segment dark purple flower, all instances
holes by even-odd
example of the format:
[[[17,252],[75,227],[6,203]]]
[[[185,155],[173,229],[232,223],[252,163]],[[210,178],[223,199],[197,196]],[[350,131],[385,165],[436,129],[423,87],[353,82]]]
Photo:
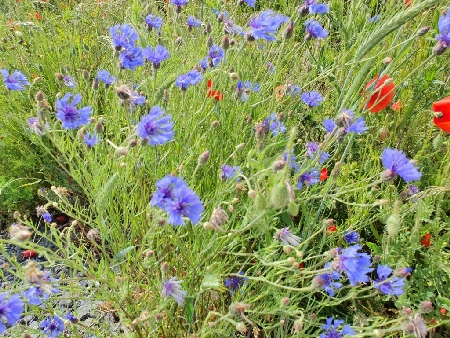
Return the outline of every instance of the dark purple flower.
[[[115,79],[115,77],[111,75],[108,71],[104,70],[99,70],[97,73],[96,80],[99,81],[97,80],[103,81],[106,85],[110,85],[114,83]]]
[[[305,22],[305,29],[307,33],[306,39],[312,39],[310,38],[320,39],[324,39],[329,36],[329,32],[325,29],[324,29],[320,23],[315,20],[310,19]]]
[[[173,297],[176,302],[180,307],[182,305],[187,294],[183,289],[181,285],[182,281],[177,279],[177,276],[163,282],[162,291],[162,296],[165,297]]]
[[[405,278],[393,277],[389,278],[393,271],[389,266],[385,265],[379,265],[377,268],[378,279],[374,280],[374,288],[378,290],[385,295],[393,295],[398,296],[404,293],[403,289],[405,285]]]
[[[301,175],[300,175],[297,186],[298,186],[299,189],[302,189],[304,184],[306,184],[308,186],[315,184],[321,181],[319,180],[320,175],[319,171],[312,169],[305,173]]]
[[[221,171],[219,177],[221,178],[219,179],[225,180],[234,178],[238,174],[240,167],[238,166],[234,166],[224,165],[221,167]]]
[[[24,74],[17,70],[16,70],[10,75],[9,76],[9,71],[6,69],[0,69],[0,71],[2,74],[4,79],[4,83],[7,89],[10,90],[16,91],[21,90],[25,90],[25,85],[30,85],[29,81],[27,79]]]
[[[246,33],[249,40],[260,39],[264,39],[270,41],[275,41],[276,39],[274,35],[278,30],[283,23],[289,21],[289,17],[279,14],[274,13],[273,10],[269,9],[261,13],[249,21],[248,25],[251,29]]]
[[[134,47],[137,39],[138,41],[138,34],[134,28],[127,24],[119,25],[118,24],[110,28],[110,33],[113,40],[114,47],[118,52],[124,49],[128,49]]]
[[[124,69],[129,69],[134,70],[139,66],[143,66],[145,62],[145,59],[143,55],[143,51],[141,47],[131,47],[124,50],[122,51],[119,56],[120,63],[120,67]]]
[[[361,245],[354,245],[342,250],[341,250],[334,260],[331,265],[334,271],[336,271],[339,273],[345,272],[349,280],[350,284],[354,286],[361,282],[368,282],[370,278],[366,275],[373,270],[373,268],[370,268],[371,262],[371,258],[368,254],[356,252],[361,249]]]
[[[153,64],[153,68],[158,69],[159,69],[160,65],[161,62],[165,60],[169,57],[169,53],[166,48],[160,45],[157,45],[153,50],[150,46],[144,49],[143,54],[146,59]]]
[[[246,279],[247,278],[236,276],[230,276],[226,278],[224,284],[226,287],[230,289],[230,295],[231,295],[241,287],[244,283]],[[244,275],[244,271],[240,271],[237,273],[243,276]]]
[[[320,333],[320,338],[341,338],[345,336],[346,335],[355,335],[355,331],[348,325],[343,326],[340,330],[339,332],[338,330],[339,328],[344,322],[345,321],[336,319],[333,324],[333,317],[330,317],[326,319],[326,324],[322,326],[322,329],[326,332],[321,334]]]
[[[187,20],[187,25],[189,29],[192,29],[193,27],[197,27],[201,26],[202,22],[198,19],[192,16],[189,16]]]
[[[43,214],[42,215],[43,220],[47,223],[50,223],[52,221],[52,217],[50,213],[48,211]]]
[[[23,310],[24,306],[23,302],[20,299],[18,295],[14,295],[10,297],[6,300],[8,293],[2,293],[0,296],[0,335],[6,331],[6,327],[4,323],[6,321],[10,326],[15,325],[22,315]]]
[[[62,99],[57,99],[55,103],[56,112],[56,118],[62,122],[62,127],[66,129],[75,129],[88,123],[89,123],[90,117],[92,113],[92,109],[89,105],[80,109],[77,109],[76,106],[81,101],[82,97],[80,94],[75,95],[71,103],[68,102],[72,95],[73,94],[69,92]]]
[[[323,98],[321,94],[317,92],[313,91],[311,92],[306,92],[301,95],[301,97],[302,101],[308,105],[310,107],[318,106],[323,100]]]
[[[439,34],[435,36],[437,37],[436,38],[441,45],[445,48],[447,48],[450,44],[450,8],[449,6],[446,13],[439,18],[438,25],[438,30]]]
[[[94,147],[97,144],[101,142],[101,138],[95,133],[91,135],[89,132],[87,132],[84,137],[84,142],[88,148]]]
[[[158,30],[162,27],[163,21],[160,17],[149,14],[148,14],[145,19],[145,22],[147,26],[147,29],[150,31],[154,28]]]
[[[327,161],[327,160],[330,156],[331,155],[327,153],[320,150],[320,146],[319,143],[315,142],[307,142],[305,146],[306,146],[306,154],[310,159],[314,159],[315,157],[319,157],[319,163],[321,164]]]
[[[208,52],[209,63],[211,67],[216,67],[222,60],[225,54],[225,53],[224,49],[218,46],[214,45],[213,47],[212,45]]]
[[[412,162],[408,160],[406,156],[403,152],[396,149],[386,148],[383,152],[381,158],[384,166],[388,172],[386,176],[393,176],[398,175],[404,179],[407,182],[418,180],[421,178],[421,174]]]
[[[185,91],[190,85],[194,85],[201,81],[203,77],[201,73],[196,70],[193,70],[185,74],[178,76],[175,82],[176,86],[180,88],[181,90]]]
[[[57,316],[52,317],[49,317],[43,321],[40,325],[40,329],[41,327],[43,335],[48,335],[49,338],[54,338],[58,336],[63,332],[65,328],[64,321],[60,318]]]
[[[149,144],[155,146],[155,145],[164,144],[173,139],[174,135],[173,127],[173,123],[170,115],[163,116],[165,113],[160,106],[153,106],[147,115],[143,116],[137,126],[137,134],[142,138],[148,141]]]
[[[355,243],[359,243],[360,241],[360,236],[357,232],[353,231],[345,231],[343,236],[345,241],[350,244]]]
[[[276,232],[275,236],[274,237],[275,239],[280,241],[284,244],[286,245],[290,245],[296,247],[300,244],[301,240],[301,238],[291,233],[289,226],[285,228],[282,228]]]

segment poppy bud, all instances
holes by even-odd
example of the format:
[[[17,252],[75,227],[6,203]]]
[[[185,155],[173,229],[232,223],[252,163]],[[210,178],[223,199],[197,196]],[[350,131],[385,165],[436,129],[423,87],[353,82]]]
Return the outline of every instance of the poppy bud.
[[[285,184],[281,183],[277,183],[273,188],[271,192],[270,199],[271,204],[277,209],[282,209],[280,208],[286,207],[289,201],[289,193],[287,188]]]
[[[433,139],[432,144],[434,150],[438,150],[442,148],[443,142],[443,138],[441,133],[440,133]]]
[[[266,199],[262,194],[257,194],[254,200],[254,205],[257,210],[262,211],[266,209],[267,204]]]
[[[289,204],[287,209],[290,215],[293,216],[297,216],[299,212],[299,207],[295,202],[291,201]]]
[[[236,331],[240,332],[242,334],[246,334],[247,332],[247,328],[243,322],[240,322],[236,324]]]
[[[392,238],[396,236],[398,234],[401,223],[401,220],[399,215],[395,213],[392,213],[388,218],[386,222],[386,229],[390,237]]]
[[[257,194],[258,193],[254,190],[249,190],[248,192],[248,196],[249,198],[254,200],[256,198]]]

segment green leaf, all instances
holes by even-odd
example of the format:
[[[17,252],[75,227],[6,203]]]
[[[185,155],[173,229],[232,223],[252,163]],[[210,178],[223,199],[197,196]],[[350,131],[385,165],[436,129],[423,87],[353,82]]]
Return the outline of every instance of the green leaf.
[[[222,285],[220,277],[218,275],[210,274],[206,274],[200,286],[200,290],[202,291],[210,289],[221,289]]]
[[[187,323],[192,323],[193,318],[194,314],[194,298],[192,297],[186,297],[185,300],[185,315]]]
[[[137,246],[130,246],[126,248],[117,253],[113,258],[114,261],[119,261],[119,262],[123,261],[126,255],[127,254],[135,248]]]

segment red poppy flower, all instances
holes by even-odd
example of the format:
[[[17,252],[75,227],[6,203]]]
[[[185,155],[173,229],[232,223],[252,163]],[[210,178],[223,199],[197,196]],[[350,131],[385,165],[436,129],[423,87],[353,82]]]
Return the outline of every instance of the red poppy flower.
[[[328,177],[328,172],[327,167],[326,169],[325,167],[321,170],[319,178],[321,182],[322,181],[323,181],[327,179]]]
[[[421,237],[420,242],[421,245],[427,248],[429,248],[431,244],[431,233],[430,235],[429,233]]]
[[[337,227],[334,225],[332,225],[327,228],[327,232],[331,232],[329,233],[335,232],[337,231]]]
[[[380,111],[384,109],[389,105],[393,98],[394,94],[395,86],[392,79],[387,75],[382,76],[380,79],[378,75],[368,83],[365,88],[366,90],[362,92],[365,96],[365,101],[369,100],[366,107],[370,112],[375,113]],[[366,92],[370,87],[370,92],[366,94]]]
[[[38,254],[35,251],[31,250],[26,250],[21,253],[21,254],[24,259],[28,259],[36,256]]]
[[[450,96],[447,97],[439,101],[433,103],[433,111],[436,112],[440,113],[443,115],[440,117],[435,117],[434,120],[434,124],[439,128],[448,133],[450,133]]]
[[[207,82],[207,97],[211,97],[215,98],[216,101],[219,101],[224,98],[224,94],[217,90],[212,90],[212,80],[209,79]]]

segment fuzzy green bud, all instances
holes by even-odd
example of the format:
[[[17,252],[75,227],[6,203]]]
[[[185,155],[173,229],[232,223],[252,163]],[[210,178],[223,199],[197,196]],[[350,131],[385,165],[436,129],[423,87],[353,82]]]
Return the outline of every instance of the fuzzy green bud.
[[[267,205],[266,198],[261,194],[257,194],[254,200],[254,205],[257,210],[261,211],[265,210]]]
[[[396,236],[398,234],[401,223],[401,220],[399,215],[395,213],[392,213],[388,218],[386,222],[386,229],[390,237],[392,238]]]
[[[436,150],[441,149],[443,144],[443,138],[441,133],[440,133],[433,139],[432,143],[433,149]]]
[[[299,212],[299,207],[294,201],[290,201],[287,209],[290,215],[293,216],[297,216]]]
[[[286,207],[289,202],[289,193],[287,188],[285,184],[281,183],[277,183],[273,188],[271,192],[270,199],[271,204],[277,209],[280,209]]]

